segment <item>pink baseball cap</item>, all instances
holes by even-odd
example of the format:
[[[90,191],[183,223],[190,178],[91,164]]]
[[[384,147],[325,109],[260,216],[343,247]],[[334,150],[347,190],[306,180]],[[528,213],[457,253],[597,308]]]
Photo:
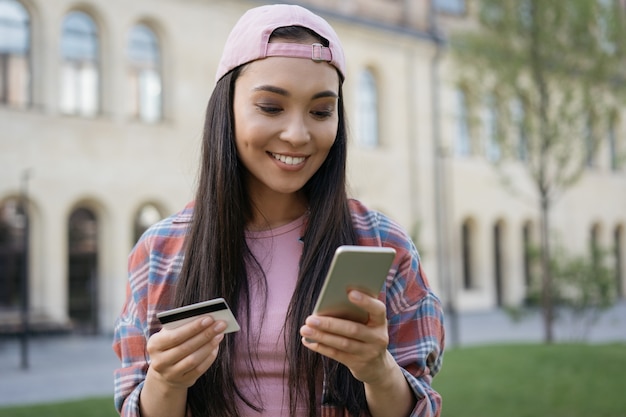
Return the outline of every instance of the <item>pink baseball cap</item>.
[[[274,56],[303,58],[307,58],[317,62],[328,62],[339,70],[341,76],[345,79],[345,57],[337,34],[327,21],[303,7],[295,5],[276,4],[253,8],[244,13],[232,30],[225,44],[223,53],[216,74],[216,82],[230,71],[239,66],[256,60]],[[307,45],[295,43],[269,43],[269,38],[275,29],[289,26],[300,26],[310,29],[329,42],[328,48],[318,43]]]

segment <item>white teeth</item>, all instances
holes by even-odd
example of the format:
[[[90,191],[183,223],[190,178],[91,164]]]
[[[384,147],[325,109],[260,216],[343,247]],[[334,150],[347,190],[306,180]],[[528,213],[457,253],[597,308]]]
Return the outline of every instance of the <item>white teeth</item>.
[[[305,161],[305,157],[294,157],[271,153],[271,154],[275,159],[280,161],[288,165],[296,165],[300,164]]]

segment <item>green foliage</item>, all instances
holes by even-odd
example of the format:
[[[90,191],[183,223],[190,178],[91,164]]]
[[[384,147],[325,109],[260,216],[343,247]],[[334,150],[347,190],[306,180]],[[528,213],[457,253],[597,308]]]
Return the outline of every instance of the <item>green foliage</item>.
[[[498,127],[490,127],[492,134],[477,136],[472,125],[472,150],[488,149],[488,158],[507,177],[502,161],[508,156],[516,156],[535,189],[534,198],[540,210],[541,250],[546,260],[550,253],[548,217],[555,199],[578,181],[588,167],[594,165],[600,142],[606,138],[607,127],[617,118],[626,94],[626,37],[624,33],[626,15],[623,2],[578,0],[475,0],[479,6],[474,27],[452,35],[450,44],[460,87],[468,97],[468,103],[484,102],[484,97],[495,97]],[[551,266],[542,262],[541,281],[544,289],[541,293],[546,342],[551,342],[553,314]],[[511,177],[502,182],[513,188]],[[476,106],[468,112],[479,111]],[[469,121],[477,119],[470,114]]]
[[[626,344],[591,345],[575,344],[529,345],[500,345],[453,349],[446,352],[442,372],[433,379],[433,386],[443,396],[443,408],[442,417],[534,417],[538,416],[555,417],[625,417],[626,398],[623,394],[623,371],[626,367]]]
[[[516,137],[521,131],[525,137],[525,164],[529,175],[533,179],[542,195],[551,198],[577,181],[587,166],[589,156],[594,154],[605,135],[606,127],[617,114],[626,90],[626,68],[623,64],[626,47],[626,37],[624,33],[624,11],[620,12],[602,2],[583,0],[479,0],[478,26],[452,35],[450,44],[460,87],[471,97],[469,103],[482,103],[487,96],[495,96],[499,115],[497,134],[504,156],[520,155]],[[512,114],[511,107],[514,102],[519,104],[521,111],[517,116]],[[479,143],[474,149],[484,149]]]
[[[554,247],[550,268],[552,288],[551,292],[553,304],[557,309],[556,318],[562,320],[571,320],[576,326],[577,334],[569,335],[574,338],[584,340],[603,312],[614,304],[616,300],[616,275],[614,269],[607,266],[607,251],[597,247],[592,248],[590,256],[572,255],[560,244]],[[533,247],[530,251],[531,281],[537,284],[541,281],[537,273],[539,258],[539,250]],[[540,305],[541,290],[536,285],[528,293],[526,303],[528,307],[536,307]]]

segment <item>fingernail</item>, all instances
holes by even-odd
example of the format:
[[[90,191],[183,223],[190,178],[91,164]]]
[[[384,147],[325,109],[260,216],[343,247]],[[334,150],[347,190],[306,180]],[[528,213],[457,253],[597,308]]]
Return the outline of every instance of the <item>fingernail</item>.
[[[221,332],[227,329],[227,324],[226,323],[222,321],[218,321],[214,327],[214,330],[217,332]]]
[[[316,327],[314,326],[319,326],[321,323],[319,319],[314,317],[310,317],[306,320],[306,324],[310,325]]]
[[[301,330],[301,334],[304,336],[309,336],[313,334],[314,333],[313,329],[310,328],[306,326],[303,326]]]
[[[361,293],[357,291],[351,291],[350,294],[349,294],[352,299],[356,301],[360,301],[363,298]]]

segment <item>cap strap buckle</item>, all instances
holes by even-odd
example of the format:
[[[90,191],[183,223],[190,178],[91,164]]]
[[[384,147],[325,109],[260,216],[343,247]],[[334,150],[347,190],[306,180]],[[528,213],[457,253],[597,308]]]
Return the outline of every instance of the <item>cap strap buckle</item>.
[[[312,46],[312,54],[311,59],[316,62],[326,61],[323,57],[323,45],[319,43],[314,43],[310,46]]]

